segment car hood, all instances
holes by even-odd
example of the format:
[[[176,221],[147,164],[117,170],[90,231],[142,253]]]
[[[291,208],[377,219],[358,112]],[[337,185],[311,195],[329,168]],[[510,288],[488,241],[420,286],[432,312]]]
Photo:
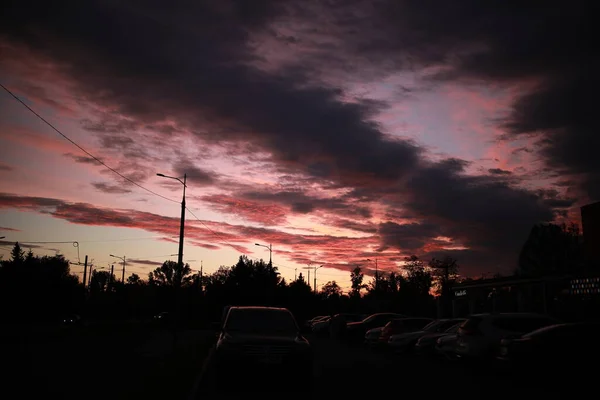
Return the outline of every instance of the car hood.
[[[227,334],[227,340],[232,343],[253,344],[292,344],[296,342],[299,336],[300,335],[288,334],[277,334],[255,333],[248,333],[235,332]]]
[[[358,328],[363,326],[362,322],[349,322],[351,323],[347,323],[347,328],[351,329],[354,328]]]
[[[453,341],[457,339],[457,334],[446,334],[442,336],[438,339],[438,341],[444,343]]]

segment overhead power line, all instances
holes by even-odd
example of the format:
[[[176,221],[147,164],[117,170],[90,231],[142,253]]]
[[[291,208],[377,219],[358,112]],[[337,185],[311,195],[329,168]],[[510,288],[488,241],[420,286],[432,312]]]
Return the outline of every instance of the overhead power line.
[[[121,173],[107,164],[70,138],[23,101],[9,89],[0,82],[0,87],[39,119],[62,137],[98,163],[117,175],[121,178],[135,186],[151,194],[159,197],[170,202],[179,203],[179,201],[167,197],[147,188]],[[216,236],[221,237],[223,243],[235,248],[235,245],[226,240],[222,235],[209,227],[188,208],[185,209],[210,232]],[[45,244],[60,243],[77,243],[72,241],[67,242],[23,242],[25,243],[36,244],[41,243]],[[106,242],[111,241],[138,240],[146,239],[144,238],[138,239],[134,238],[129,239],[124,239],[106,240]],[[272,264],[281,268],[286,268],[291,270],[296,268],[287,266]],[[85,241],[88,242],[103,242],[101,241]],[[78,246],[76,246],[79,251]]]
[[[178,203],[178,201],[167,197],[145,187],[119,172],[88,151],[80,145],[63,133],[57,128],[34,110],[0,82],[0,86],[11,96],[47,125],[61,136],[97,162],[105,167],[126,181],[149,193],[164,199],[168,201]]]

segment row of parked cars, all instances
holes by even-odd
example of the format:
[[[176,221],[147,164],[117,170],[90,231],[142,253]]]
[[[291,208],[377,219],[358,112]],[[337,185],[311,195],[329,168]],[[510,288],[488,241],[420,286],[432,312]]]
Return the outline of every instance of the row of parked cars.
[[[600,323],[590,322],[565,323],[545,315],[530,313],[490,313],[472,315],[466,318],[436,319],[402,317],[391,319],[382,326],[369,329],[365,332],[364,343],[372,348],[401,353],[436,354],[452,360],[485,361],[496,361],[498,366],[514,368],[549,368],[558,371],[557,364],[563,367],[568,365],[571,370],[586,365],[583,360],[596,360],[600,353],[598,343],[600,336]]]
[[[399,353],[414,353],[426,355],[439,355],[451,360],[489,361],[494,360],[498,365],[516,367],[526,366],[546,367],[558,364],[562,365],[571,364],[586,365],[580,361],[585,359],[594,360],[600,355],[600,323],[592,322],[565,323],[549,316],[535,313],[495,313],[477,314],[462,318],[436,319],[407,316],[395,313],[378,313],[366,317],[356,314],[351,315],[340,338],[353,344],[363,344],[373,349]],[[314,334],[325,333],[335,318],[318,317],[309,322]]]

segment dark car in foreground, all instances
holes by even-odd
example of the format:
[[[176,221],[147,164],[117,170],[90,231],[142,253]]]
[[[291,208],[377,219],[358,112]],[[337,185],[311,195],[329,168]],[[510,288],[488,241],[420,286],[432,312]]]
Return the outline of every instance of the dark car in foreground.
[[[519,337],[502,339],[500,345],[497,359],[504,365],[516,371],[532,370],[543,371],[546,376],[552,372],[562,375],[569,373],[580,376],[586,372],[596,369],[590,367],[596,363],[600,354],[598,339],[600,335],[600,323],[564,323],[549,326],[530,332]]]
[[[311,345],[302,335],[295,319],[291,312],[284,308],[244,306],[246,307],[229,307],[220,331],[214,353],[214,361],[219,389],[231,389],[231,385],[236,386],[238,381],[246,379],[245,384],[273,385],[281,383],[292,384],[297,381],[303,382],[300,388],[309,388],[309,382],[312,377],[312,356]]]

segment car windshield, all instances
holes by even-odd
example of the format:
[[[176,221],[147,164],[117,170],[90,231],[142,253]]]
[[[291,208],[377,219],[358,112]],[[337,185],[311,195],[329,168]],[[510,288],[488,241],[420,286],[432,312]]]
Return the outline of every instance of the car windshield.
[[[296,323],[293,317],[289,312],[281,310],[263,309],[231,309],[227,318],[225,326],[225,331],[270,334],[296,334],[298,330]]]
[[[374,322],[384,322],[384,324],[393,319],[401,318],[401,315],[393,314],[373,314],[362,321],[363,323],[368,324]]]

